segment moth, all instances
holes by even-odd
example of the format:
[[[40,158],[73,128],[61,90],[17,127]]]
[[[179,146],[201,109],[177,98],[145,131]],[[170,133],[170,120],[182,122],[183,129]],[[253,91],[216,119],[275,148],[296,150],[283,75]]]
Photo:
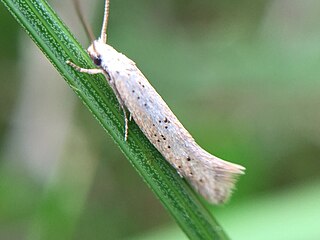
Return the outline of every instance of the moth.
[[[69,61],[66,62],[76,70],[83,73],[92,74],[103,74],[108,83],[116,96],[123,111],[125,127],[124,132],[124,139],[127,140],[128,134],[128,120],[127,111],[148,139],[162,155],[177,171],[180,176],[185,178],[192,186],[195,190],[211,203],[218,204],[225,202],[231,194],[234,187],[237,176],[244,173],[245,167],[225,161],[209,153],[200,147],[189,133],[180,122],[162,98],[152,86],[133,61],[107,44],[107,29],[109,10],[109,1],[105,0],[104,18],[100,37],[92,42],[87,51],[97,68],[93,69],[88,69],[82,68]],[[90,32],[83,18],[81,18],[87,32]]]

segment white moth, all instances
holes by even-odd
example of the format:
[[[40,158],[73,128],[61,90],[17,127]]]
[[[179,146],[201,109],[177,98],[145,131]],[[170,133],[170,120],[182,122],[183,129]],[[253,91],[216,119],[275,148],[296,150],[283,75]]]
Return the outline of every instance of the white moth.
[[[196,191],[202,195],[207,201],[217,204],[225,202],[231,194],[237,176],[244,173],[245,168],[239,165],[224,161],[212,155],[200,147],[180,122],[164,101],[137,67],[135,63],[124,55],[120,53],[106,43],[106,31],[108,19],[109,7],[109,1],[106,0],[103,24],[100,38],[94,41],[87,50],[91,58],[98,68],[94,69],[85,69],[80,67],[69,61],[67,63],[80,72],[91,74],[103,74],[114,92],[124,112],[125,128],[125,140],[127,139],[128,125],[128,121],[126,111],[128,110],[138,126],[148,139],[171,165],[176,169],[180,176],[186,178]]]

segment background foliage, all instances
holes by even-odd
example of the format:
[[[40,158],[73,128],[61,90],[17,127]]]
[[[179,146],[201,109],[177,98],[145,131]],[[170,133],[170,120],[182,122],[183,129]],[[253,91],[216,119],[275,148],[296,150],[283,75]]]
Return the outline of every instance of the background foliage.
[[[320,210],[319,147],[319,115],[316,109],[319,104],[319,43],[320,31],[318,27],[320,4],[316,1],[301,2],[297,0],[291,1],[225,1],[129,1],[119,0],[111,2],[111,16],[109,30],[109,43],[134,60],[184,124],[204,148],[225,159],[242,164],[247,167],[247,174],[241,178],[232,200],[223,207],[210,207],[231,238],[237,239],[281,239],[317,239],[320,235],[317,225]],[[0,29],[4,33],[0,39],[1,53],[0,60],[2,87],[0,91],[0,150],[0,239],[36,238],[41,231],[55,239],[154,239],[185,238],[112,141],[106,138],[100,127],[38,51],[2,5],[0,5]],[[81,26],[77,20],[72,20],[73,8],[60,1],[51,3],[72,29],[81,36]],[[93,13],[92,21],[98,33],[101,20],[101,6],[92,4],[86,8]],[[32,82],[36,76],[40,78],[41,86]],[[48,116],[48,108],[57,112],[55,116]],[[31,112],[35,113],[36,118],[29,117]],[[85,47],[88,41],[82,38]],[[45,163],[36,161],[45,158]]]

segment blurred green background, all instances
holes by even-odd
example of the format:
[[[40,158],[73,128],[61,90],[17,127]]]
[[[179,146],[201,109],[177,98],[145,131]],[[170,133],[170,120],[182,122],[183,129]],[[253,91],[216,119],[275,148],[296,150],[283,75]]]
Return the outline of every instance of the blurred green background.
[[[132,58],[201,146],[210,152],[224,159],[244,165],[247,169],[246,174],[241,177],[232,199],[223,206],[208,206],[221,225],[232,239],[288,239],[293,240],[320,239],[320,162],[320,114],[316,107],[320,105],[320,27],[320,2],[315,0],[302,1],[296,0],[223,1],[217,0],[165,0],[161,1],[139,0],[134,1],[112,0],[111,5],[108,42],[121,52]],[[0,9],[1,48],[0,63],[1,72],[0,107],[0,239],[187,239],[116,146],[54,69],[1,4]],[[70,0],[49,2],[86,48],[89,44]],[[103,1],[83,1],[85,12],[98,35],[101,24]]]

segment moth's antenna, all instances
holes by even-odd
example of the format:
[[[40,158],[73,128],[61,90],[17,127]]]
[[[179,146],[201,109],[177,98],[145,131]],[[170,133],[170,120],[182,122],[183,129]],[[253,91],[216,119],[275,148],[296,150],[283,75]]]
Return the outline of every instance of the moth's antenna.
[[[105,7],[103,23],[101,31],[101,32],[100,38],[104,44],[105,43],[107,42],[107,28],[109,12],[109,0],[106,0],[105,3]]]
[[[85,31],[91,42],[94,42],[95,38],[94,34],[93,33],[92,29],[89,25],[85,18],[84,17],[83,11],[82,10],[80,6],[79,0],[73,0],[76,10],[78,16],[81,22],[84,27]]]

